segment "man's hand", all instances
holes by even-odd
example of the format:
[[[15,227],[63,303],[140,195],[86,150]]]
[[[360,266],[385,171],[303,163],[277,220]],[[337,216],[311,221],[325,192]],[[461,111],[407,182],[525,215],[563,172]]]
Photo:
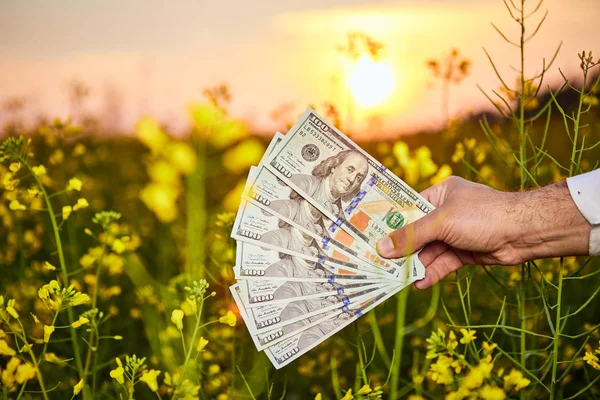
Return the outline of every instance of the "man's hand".
[[[588,254],[591,226],[573,202],[565,181],[539,189],[526,192],[502,192],[483,185],[467,181],[458,177],[452,177],[422,192],[423,197],[437,207],[433,212],[409,225],[393,232],[379,241],[377,247],[381,256],[388,258],[402,257],[424,246],[419,256],[426,269],[426,277],[414,285],[419,289],[425,289],[467,264],[496,265],[515,265],[526,261],[540,258]]]

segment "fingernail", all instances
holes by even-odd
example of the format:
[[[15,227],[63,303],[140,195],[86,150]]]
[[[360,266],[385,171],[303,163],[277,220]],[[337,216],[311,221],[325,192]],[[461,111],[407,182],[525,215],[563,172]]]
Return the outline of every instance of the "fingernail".
[[[393,250],[394,246],[392,240],[389,236],[384,237],[378,241],[377,245],[377,249],[379,253],[383,255],[388,254]]]

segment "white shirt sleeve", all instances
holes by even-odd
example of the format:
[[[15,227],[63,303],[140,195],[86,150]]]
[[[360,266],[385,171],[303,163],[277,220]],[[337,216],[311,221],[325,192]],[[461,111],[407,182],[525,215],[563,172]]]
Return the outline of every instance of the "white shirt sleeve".
[[[592,226],[590,234],[589,249],[589,254],[593,256],[600,256],[600,168],[591,172],[568,178],[567,183],[571,195],[579,210]]]

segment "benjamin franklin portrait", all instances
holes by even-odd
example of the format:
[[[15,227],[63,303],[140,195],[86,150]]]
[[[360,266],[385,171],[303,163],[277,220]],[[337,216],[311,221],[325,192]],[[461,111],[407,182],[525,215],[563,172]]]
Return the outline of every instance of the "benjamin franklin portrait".
[[[368,173],[368,164],[366,158],[361,154],[352,150],[345,150],[322,161],[313,168],[311,175],[301,174],[292,175],[290,179],[300,189],[334,215],[343,216],[342,204],[351,201],[358,193],[362,184]],[[289,218],[298,223],[322,234],[324,223],[322,214],[293,190],[290,196],[290,200],[283,200],[273,201],[270,206],[274,211]]]

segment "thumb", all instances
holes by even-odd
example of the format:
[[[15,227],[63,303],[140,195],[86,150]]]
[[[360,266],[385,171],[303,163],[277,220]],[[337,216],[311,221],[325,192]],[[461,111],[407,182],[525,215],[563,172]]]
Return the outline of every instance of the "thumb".
[[[413,253],[428,243],[439,240],[442,224],[438,208],[431,213],[402,228],[395,230],[379,240],[377,244],[377,250],[381,256],[388,258],[397,258]]]

